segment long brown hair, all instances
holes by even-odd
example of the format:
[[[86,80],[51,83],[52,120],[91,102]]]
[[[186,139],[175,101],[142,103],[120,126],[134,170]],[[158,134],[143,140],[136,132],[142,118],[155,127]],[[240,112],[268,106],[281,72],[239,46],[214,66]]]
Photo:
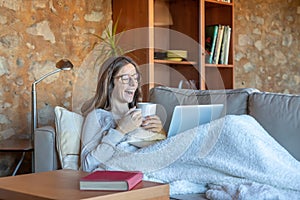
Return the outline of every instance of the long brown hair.
[[[116,57],[111,57],[104,62],[99,70],[97,87],[95,95],[91,99],[84,103],[81,109],[82,114],[86,116],[90,112],[94,109],[98,109],[99,108],[107,110],[111,110],[111,95],[114,88],[114,79],[115,75],[119,72],[121,68],[128,64],[132,64],[135,68],[140,78],[141,76],[140,71],[138,66],[130,57],[124,56],[120,56]],[[132,102],[128,104],[129,108],[136,106],[137,102],[141,100],[142,96],[141,87],[141,83],[139,80],[137,90],[135,91],[134,98]]]

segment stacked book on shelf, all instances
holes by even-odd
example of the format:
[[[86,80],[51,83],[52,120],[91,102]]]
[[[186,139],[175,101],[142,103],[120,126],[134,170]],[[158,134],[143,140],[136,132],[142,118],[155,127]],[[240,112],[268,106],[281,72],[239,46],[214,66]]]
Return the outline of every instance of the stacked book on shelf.
[[[187,60],[188,52],[185,50],[168,50],[164,52],[158,52],[160,51],[154,52],[154,58],[157,59],[167,60],[174,61],[178,61],[178,62],[183,60]]]
[[[230,45],[231,31],[231,27],[227,25],[210,25],[205,27],[205,48],[207,56],[206,57],[206,63],[211,64],[223,64],[227,65],[228,63],[229,49]]]
[[[179,61],[186,60],[187,58],[187,51],[185,50],[167,50],[167,58],[165,59],[173,61]]]

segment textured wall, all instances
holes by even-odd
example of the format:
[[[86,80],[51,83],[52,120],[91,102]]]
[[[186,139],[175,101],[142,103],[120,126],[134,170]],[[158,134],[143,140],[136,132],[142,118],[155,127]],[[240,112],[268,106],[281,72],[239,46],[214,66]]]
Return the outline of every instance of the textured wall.
[[[44,74],[54,70],[56,62],[63,58],[69,59],[74,65],[74,71],[61,72],[46,79],[37,85],[39,118],[39,124],[53,124],[53,106],[60,105],[71,109],[73,89],[81,65],[91,50],[97,38],[89,33],[101,35],[106,26],[111,22],[111,0],[0,0],[0,7],[0,99],[0,140],[12,137],[26,137],[30,132],[31,127],[30,123],[31,119],[31,83],[39,78]],[[0,176],[6,174],[11,171],[10,167],[15,160],[10,159],[10,154],[0,153]]]
[[[300,0],[253,0],[249,1],[241,0],[235,0],[235,65],[235,87],[254,87],[264,91],[269,91],[287,93],[295,93],[300,94]]]

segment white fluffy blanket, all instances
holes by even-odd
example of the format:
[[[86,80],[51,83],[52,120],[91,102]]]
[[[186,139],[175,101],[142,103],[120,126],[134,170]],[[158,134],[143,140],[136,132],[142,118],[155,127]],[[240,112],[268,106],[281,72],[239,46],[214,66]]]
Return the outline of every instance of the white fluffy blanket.
[[[146,148],[143,148],[133,153],[119,150],[109,162],[105,163],[107,169],[134,170],[139,170],[144,172],[146,180],[152,180],[170,183],[171,189],[170,194],[176,194],[206,192],[207,198],[216,199],[300,199],[300,163],[295,159],[281,146],[259,125],[255,119],[247,115],[235,116],[237,115],[228,115],[221,119],[200,126],[159,142]]]

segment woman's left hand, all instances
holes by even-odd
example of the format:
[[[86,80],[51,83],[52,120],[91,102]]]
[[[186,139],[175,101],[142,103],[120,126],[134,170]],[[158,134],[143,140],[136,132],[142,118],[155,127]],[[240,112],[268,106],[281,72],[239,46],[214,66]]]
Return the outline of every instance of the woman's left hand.
[[[154,116],[148,116],[144,118],[146,119],[143,119],[142,126],[144,129],[154,132],[160,133],[166,135],[165,130],[164,132],[163,128],[160,118],[156,115],[152,115]]]

